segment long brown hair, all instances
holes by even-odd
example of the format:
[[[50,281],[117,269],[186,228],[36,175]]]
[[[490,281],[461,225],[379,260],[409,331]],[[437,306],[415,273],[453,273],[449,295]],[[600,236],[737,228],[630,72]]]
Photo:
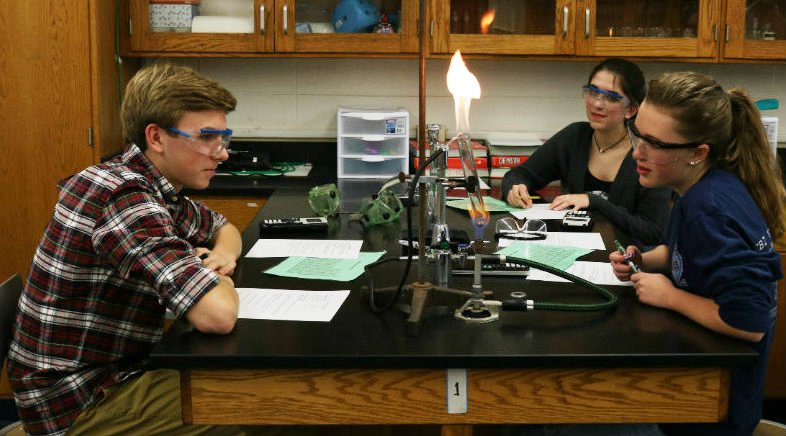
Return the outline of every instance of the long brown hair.
[[[736,87],[726,92],[712,77],[692,72],[664,73],[650,82],[647,97],[647,102],[669,112],[676,122],[676,131],[690,142],[704,142],[710,146],[708,164],[730,171],[741,179],[757,204],[767,223],[774,240],[780,239],[786,232],[786,195],[781,174],[781,170],[768,142],[758,109],[745,90]]]

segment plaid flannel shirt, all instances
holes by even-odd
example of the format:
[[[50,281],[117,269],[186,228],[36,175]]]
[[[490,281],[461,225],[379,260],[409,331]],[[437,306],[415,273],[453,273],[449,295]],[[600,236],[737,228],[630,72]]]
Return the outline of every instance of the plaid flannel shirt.
[[[102,396],[103,389],[118,383],[143,370],[151,349],[162,337],[166,308],[180,317],[220,281],[216,273],[204,267],[195,255],[194,246],[206,244],[227,221],[224,217],[179,194],[133,143],[119,156],[108,162],[90,167],[59,183],[59,200],[35,254],[26,286],[20,301],[9,358],[9,375],[20,417],[30,434],[64,434],[84,409]]]

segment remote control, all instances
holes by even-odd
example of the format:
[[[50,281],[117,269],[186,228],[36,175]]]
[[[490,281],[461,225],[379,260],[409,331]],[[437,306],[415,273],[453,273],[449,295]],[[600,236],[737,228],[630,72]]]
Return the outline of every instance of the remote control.
[[[592,217],[590,212],[585,210],[572,210],[567,212],[562,221],[562,227],[567,230],[589,231],[592,227]]]
[[[300,218],[273,218],[261,220],[259,224],[260,230],[260,237],[269,237],[286,235],[289,237],[297,237],[303,234],[316,234],[314,233],[326,234],[328,230],[327,217],[302,217]]]

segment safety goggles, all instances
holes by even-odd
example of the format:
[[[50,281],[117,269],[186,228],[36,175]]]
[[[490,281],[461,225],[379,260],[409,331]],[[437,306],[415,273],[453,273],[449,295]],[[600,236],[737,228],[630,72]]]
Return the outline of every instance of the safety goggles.
[[[230,129],[212,129],[208,128],[189,130],[183,130],[173,127],[166,130],[189,140],[195,150],[201,154],[214,158],[218,156],[223,150],[227,149],[230,143],[233,131]]]
[[[615,92],[602,89],[590,84],[582,86],[582,91],[585,98],[588,102],[593,101],[600,101],[605,104],[618,105],[623,104],[621,105],[627,106],[630,104],[630,100],[623,96]]]
[[[645,153],[647,161],[660,165],[664,165],[678,160],[678,156],[666,150],[694,148],[706,142],[702,141],[683,143],[672,143],[666,142],[647,136],[642,135],[635,126],[635,118],[627,120],[626,124],[629,132],[629,137],[634,150],[639,149]]]
[[[528,219],[521,221],[513,217],[504,217],[497,221],[495,227],[495,237],[506,239],[531,241],[536,240],[544,240],[547,236],[547,227],[544,221],[533,219]]]

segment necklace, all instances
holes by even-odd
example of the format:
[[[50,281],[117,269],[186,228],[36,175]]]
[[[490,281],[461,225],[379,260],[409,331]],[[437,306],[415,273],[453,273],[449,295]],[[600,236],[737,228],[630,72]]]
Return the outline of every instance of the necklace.
[[[626,130],[621,138],[612,144],[608,146],[605,147],[601,147],[597,140],[595,133],[593,133],[593,141],[595,145],[600,153],[604,153],[605,151],[610,149],[616,146],[622,142],[623,140],[627,138],[628,134],[627,130]]]

